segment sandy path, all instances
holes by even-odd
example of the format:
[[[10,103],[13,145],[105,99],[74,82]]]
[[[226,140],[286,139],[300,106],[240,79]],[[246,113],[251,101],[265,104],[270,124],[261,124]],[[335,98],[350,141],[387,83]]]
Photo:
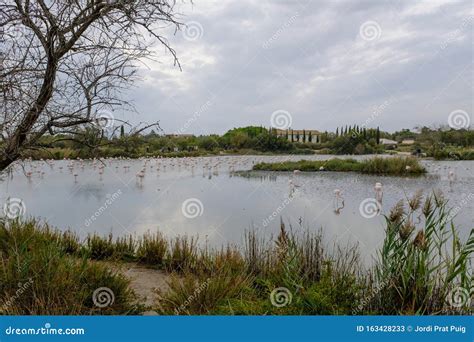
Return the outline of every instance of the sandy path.
[[[156,302],[157,296],[156,289],[166,292],[169,288],[167,282],[170,276],[163,271],[149,268],[138,265],[134,263],[113,263],[112,267],[130,279],[130,283],[131,287],[139,297],[139,302],[149,307],[157,304]]]

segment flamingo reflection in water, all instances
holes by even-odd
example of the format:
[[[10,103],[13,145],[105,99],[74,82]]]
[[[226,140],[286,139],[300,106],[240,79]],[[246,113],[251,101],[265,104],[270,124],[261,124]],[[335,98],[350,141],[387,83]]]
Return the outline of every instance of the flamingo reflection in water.
[[[448,178],[450,190],[451,193],[453,190],[452,188],[456,179],[456,176],[453,170],[450,170],[448,173]]]
[[[333,203],[334,209],[334,213],[337,215],[339,215],[342,209],[344,208],[345,204],[344,199],[342,195],[342,193],[340,189],[335,189],[334,192],[334,199]]]

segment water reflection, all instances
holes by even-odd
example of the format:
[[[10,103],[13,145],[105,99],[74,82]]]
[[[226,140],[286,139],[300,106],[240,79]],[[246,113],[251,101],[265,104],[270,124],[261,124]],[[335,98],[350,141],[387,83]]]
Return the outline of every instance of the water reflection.
[[[122,234],[133,233],[138,235],[150,230],[159,229],[169,236],[181,234],[198,234],[211,244],[240,243],[245,229],[254,228],[264,235],[277,234],[281,218],[296,231],[323,229],[328,241],[357,242],[368,256],[380,245],[383,237],[383,217],[398,200],[412,196],[418,188],[426,193],[440,188],[453,206],[458,206],[456,219],[465,237],[474,224],[473,211],[474,199],[474,161],[452,162],[423,161],[430,173],[423,177],[390,177],[331,172],[277,172],[249,171],[256,162],[310,159],[326,159],[331,156],[219,156],[217,157],[140,159],[136,160],[108,159],[103,162],[74,160],[26,162],[18,166],[0,182],[0,205],[10,197],[23,199],[28,215],[40,217],[61,228],[72,228],[83,236],[90,232]],[[182,203],[191,197],[202,202],[202,214],[194,218],[183,216]],[[365,199],[375,200],[375,214],[364,218],[359,208]],[[85,222],[118,190],[120,194],[90,225]]]

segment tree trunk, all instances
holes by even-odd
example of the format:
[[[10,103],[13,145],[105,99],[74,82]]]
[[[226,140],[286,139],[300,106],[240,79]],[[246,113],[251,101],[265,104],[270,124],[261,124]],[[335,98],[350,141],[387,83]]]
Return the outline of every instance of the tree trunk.
[[[5,170],[8,166],[12,164],[15,158],[11,158],[7,156],[2,156],[0,160],[0,173]]]

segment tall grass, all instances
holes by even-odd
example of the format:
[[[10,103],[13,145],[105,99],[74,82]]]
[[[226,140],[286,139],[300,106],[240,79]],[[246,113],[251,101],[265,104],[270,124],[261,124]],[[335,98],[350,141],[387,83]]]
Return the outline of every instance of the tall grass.
[[[474,292],[472,273],[472,254],[474,250],[474,230],[471,231],[466,242],[462,243],[452,222],[450,211],[447,207],[447,203],[441,194],[434,193],[423,200],[422,193],[418,193],[405,204],[401,201],[386,219],[386,235],[375,270],[376,279],[379,284],[383,282],[387,284],[385,288],[376,299],[375,307],[384,314],[393,314],[397,313],[412,314],[439,313],[454,309],[447,305],[449,298],[455,296],[454,291],[459,290],[465,291],[467,296],[471,297]],[[468,310],[469,300],[465,297],[465,302],[460,304],[456,311]],[[422,216],[421,223],[415,222]]]
[[[165,293],[160,292],[159,311],[165,314],[343,314],[348,314],[358,296],[358,290],[363,283],[357,273],[360,267],[357,248],[337,249],[332,254],[323,250],[322,234],[306,232],[303,236],[297,236],[282,223],[279,234],[275,240],[266,240],[258,237],[255,232],[246,232],[243,252],[239,253],[236,249],[228,248],[224,255],[222,249],[217,258],[213,258],[206,254],[206,260],[219,263],[219,267],[212,267],[195,271],[184,272],[184,279],[174,278],[169,284],[171,290]],[[293,300],[291,305],[279,307],[273,305],[269,299],[273,291],[284,288],[292,294]],[[223,256],[226,262],[221,262]]]
[[[29,315],[110,314],[125,314],[137,312],[134,293],[130,290],[128,280],[101,264],[83,258],[70,256],[69,253],[76,253],[79,249],[76,238],[68,233],[61,233],[35,221],[31,221],[24,223],[17,221],[0,221],[0,314]],[[114,293],[114,302],[103,308],[94,305],[93,296],[94,291],[101,287],[107,287]]]
[[[138,260],[160,267],[164,266],[166,254],[168,250],[167,241],[161,233],[159,232],[153,234],[153,233],[148,232],[139,240],[137,249],[136,250],[136,256]],[[131,237],[128,238],[132,239]]]
[[[436,193],[425,197],[419,192],[412,198],[398,203],[386,217],[385,239],[374,264],[367,267],[361,263],[357,245],[340,246],[336,244],[330,248],[324,243],[322,231],[295,233],[282,222],[277,238],[263,238],[253,231],[246,232],[242,249],[230,245],[217,249],[199,247],[195,237],[183,236],[168,240],[160,233],[148,233],[138,239],[129,236],[117,239],[92,235],[82,241],[73,233],[54,230],[35,221],[0,221],[0,305],[10,298],[15,298],[14,304],[2,309],[5,314],[59,314],[136,313],[135,299],[127,280],[93,259],[133,261],[164,270],[172,275],[168,290],[159,292],[155,310],[163,314],[234,314],[267,315],[286,314],[290,315],[311,314],[457,314],[470,312],[468,297],[461,304],[451,305],[450,300],[460,290],[469,297],[473,295],[472,258],[474,250],[474,229],[469,235],[466,241],[462,241],[452,221],[453,215],[442,195]],[[113,289],[116,300],[113,306],[103,309],[95,307],[91,301],[92,290],[104,286]],[[278,306],[271,300],[280,289],[286,291],[288,302]],[[16,296],[18,284],[29,284],[20,297]]]
[[[307,160],[270,163],[259,163],[253,166],[253,170],[284,171],[291,171],[295,170],[306,171],[323,171],[356,172],[371,174],[400,175],[419,175],[426,172],[425,168],[421,165],[417,159],[409,157],[397,157],[389,158],[376,157],[360,161],[353,159],[341,159],[337,158],[321,161],[311,161]]]

